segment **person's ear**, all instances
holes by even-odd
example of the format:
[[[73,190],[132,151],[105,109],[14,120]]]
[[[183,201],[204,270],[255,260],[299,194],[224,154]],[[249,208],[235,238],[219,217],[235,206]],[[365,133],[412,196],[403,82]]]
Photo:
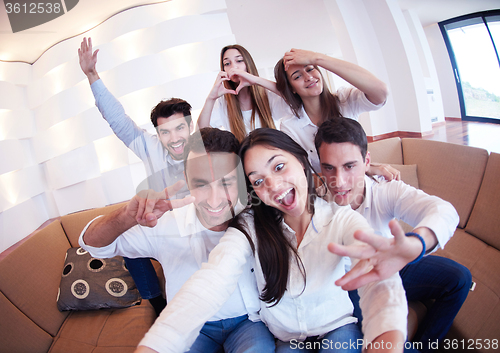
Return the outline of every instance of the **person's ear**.
[[[371,163],[371,156],[369,151],[367,151],[365,158],[365,171],[368,171],[370,167]]]
[[[194,130],[194,126],[193,121],[192,119],[189,125],[189,131],[190,135]]]

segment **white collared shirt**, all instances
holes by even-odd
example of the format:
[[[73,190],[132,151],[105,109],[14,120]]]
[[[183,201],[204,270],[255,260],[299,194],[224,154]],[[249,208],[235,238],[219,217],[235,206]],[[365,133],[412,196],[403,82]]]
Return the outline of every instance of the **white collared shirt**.
[[[293,114],[288,115],[282,120],[280,130],[286,133],[307,151],[310,163],[316,172],[321,172],[319,159],[314,142],[315,137],[318,127],[311,121],[303,106],[299,113],[299,118]],[[357,120],[360,113],[380,109],[386,102],[377,105],[371,103],[363,92],[356,88],[352,87],[341,87],[336,93],[340,102],[340,112],[343,117]]]
[[[261,317],[275,337],[284,341],[295,339],[302,340],[309,336],[321,335],[346,324],[357,321],[352,315],[353,307],[347,293],[333,283],[345,273],[342,258],[327,251],[327,243],[354,244],[353,232],[358,229],[371,230],[365,219],[348,207],[340,207],[318,198],[315,203],[315,213],[298,249],[299,254],[306,271],[307,281],[305,286],[297,264],[291,260],[287,289],[281,301],[272,307],[261,301]],[[183,287],[162,313],[140,344],[161,352],[182,352],[188,349],[197,336],[201,322],[225,302],[227,296],[233,289],[246,263],[253,259],[251,248],[244,234],[230,227],[210,255],[209,260]],[[384,332],[397,329],[406,335],[407,302],[399,275],[395,274],[388,279],[359,288],[364,319],[363,328],[365,339],[369,342]],[[260,292],[264,288],[265,282],[259,261],[256,261],[255,275]],[[252,214],[244,214],[250,237],[255,241],[255,231]],[[284,234],[296,245],[296,240],[293,231],[283,222]]]
[[[92,83],[91,87],[95,100],[96,105],[104,118],[109,124],[115,135],[143,161],[148,176],[147,180],[148,184],[141,184],[137,191],[145,189],[154,189],[159,192],[166,187],[172,185],[179,180],[184,180],[184,164],[182,160],[178,161],[174,160],[163,145],[156,134],[151,134],[137,126],[133,120],[126,114],[122,105],[109,91],[100,79]],[[175,195],[171,198],[182,198],[190,194],[186,185]]]
[[[429,195],[401,181],[394,180],[389,182],[380,177],[376,177],[376,181],[365,175],[365,198],[363,202],[356,211],[365,217],[368,222],[373,228],[377,234],[390,238],[392,235],[388,225],[389,221],[395,218],[400,219],[407,223],[414,228],[422,227],[426,227],[432,230],[436,235],[439,244],[433,249],[443,248],[447,242],[453,235],[459,221],[459,216],[455,209],[450,203],[435,196]]]
[[[125,256],[130,258],[149,257],[157,259],[162,266],[165,278],[165,289],[167,302],[171,301],[182,286],[208,259],[208,255],[219,242],[225,231],[217,232],[206,229],[200,222],[196,214],[195,206],[191,204],[166,213],[158,220],[158,224],[154,228],[144,227],[139,225],[131,228],[120,236],[112,243],[105,247],[98,248],[86,245],[83,241],[83,235],[93,220],[87,225],[80,235],[79,244],[93,256],[99,258],[108,258],[116,256]],[[235,290],[231,292],[228,301],[217,311],[203,321],[213,321],[241,316],[247,314],[252,321],[259,321],[258,312],[260,308],[260,304],[253,268],[254,262],[249,262],[242,270],[243,274],[239,280]]]

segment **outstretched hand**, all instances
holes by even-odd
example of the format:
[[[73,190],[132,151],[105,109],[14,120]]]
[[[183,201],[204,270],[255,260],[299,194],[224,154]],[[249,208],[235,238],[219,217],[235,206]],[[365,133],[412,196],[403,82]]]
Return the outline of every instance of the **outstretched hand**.
[[[348,291],[359,288],[371,282],[383,280],[388,278],[402,269],[404,266],[418,257],[422,250],[422,246],[419,240],[414,237],[406,237],[404,231],[396,220],[389,221],[389,226],[394,237],[390,239],[377,235],[359,230],[354,233],[354,237],[364,243],[346,246],[332,243],[328,244],[328,250],[333,253],[342,256],[348,256],[352,258],[359,259],[359,261],[352,269],[335,283]]]
[[[85,75],[88,77],[91,84],[99,78],[96,70],[97,54],[100,50],[98,49],[92,53],[92,41],[89,36],[88,41],[84,36],[81,46],[78,50],[79,60],[80,66]]]
[[[127,206],[126,212],[129,216],[134,218],[140,225],[150,227],[156,226],[158,219],[163,216],[164,213],[175,208],[179,208],[193,202],[195,198],[192,196],[188,196],[182,199],[170,199],[168,195],[174,195],[182,188],[185,182],[182,179],[173,185],[164,189],[163,191],[159,192],[152,190],[145,190],[141,191],[131,199]]]
[[[287,71],[290,65],[295,65],[293,64],[302,65],[310,65],[315,64],[316,57],[317,53],[311,51],[299,49],[291,49],[290,51],[285,53],[283,60],[284,61],[285,71]]]

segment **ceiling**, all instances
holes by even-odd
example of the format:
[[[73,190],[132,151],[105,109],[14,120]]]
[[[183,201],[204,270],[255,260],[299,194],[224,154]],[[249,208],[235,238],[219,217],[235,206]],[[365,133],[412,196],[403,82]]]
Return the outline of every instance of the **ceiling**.
[[[86,32],[112,16],[129,8],[168,1],[169,0],[80,0],[74,9],[64,15],[42,25],[16,33],[12,33],[4,2],[0,2],[0,61],[33,63],[48,49],[59,42]],[[500,8],[500,0],[397,0],[403,10],[412,9],[418,16],[424,27],[443,20],[470,13]],[[225,0],[228,4],[239,0]],[[287,0],[276,0],[285,2]]]

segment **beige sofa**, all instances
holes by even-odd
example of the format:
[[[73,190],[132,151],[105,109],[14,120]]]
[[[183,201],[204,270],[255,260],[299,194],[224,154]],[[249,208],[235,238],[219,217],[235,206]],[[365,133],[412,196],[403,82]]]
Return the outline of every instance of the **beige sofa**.
[[[438,250],[437,254],[454,260],[469,268],[476,286],[469,294],[462,308],[457,316],[447,337],[450,341],[450,351],[465,351],[482,346],[478,351],[487,352],[496,351],[492,345],[492,340],[500,341],[500,181],[500,154],[489,153],[483,149],[428,140],[392,138],[368,144],[373,161],[394,164],[417,165],[418,187],[429,194],[436,195],[452,203],[460,216],[460,222],[454,235],[442,250]],[[487,343],[489,339],[490,348],[486,349]]]
[[[77,239],[84,226],[97,215],[107,213],[121,205],[116,205],[65,216],[39,231],[0,261],[0,352],[13,353],[63,352],[68,353],[113,353],[132,352],[142,337],[154,321],[154,311],[147,301],[138,306],[122,309],[81,312],[59,312],[55,304],[67,249],[78,246]],[[500,155],[494,153],[489,156],[486,150],[425,140],[395,138],[372,143],[369,147],[373,160],[378,162],[411,165],[416,164],[420,188],[430,194],[438,195],[455,206],[460,216],[460,223],[454,236],[440,254],[462,263],[471,270],[476,287],[469,295],[450,332],[448,337],[464,341],[466,348],[470,342],[466,339],[500,339],[500,251],[500,239],[497,232],[500,227],[500,218],[496,212],[500,211],[500,184],[497,179],[500,174]]]

